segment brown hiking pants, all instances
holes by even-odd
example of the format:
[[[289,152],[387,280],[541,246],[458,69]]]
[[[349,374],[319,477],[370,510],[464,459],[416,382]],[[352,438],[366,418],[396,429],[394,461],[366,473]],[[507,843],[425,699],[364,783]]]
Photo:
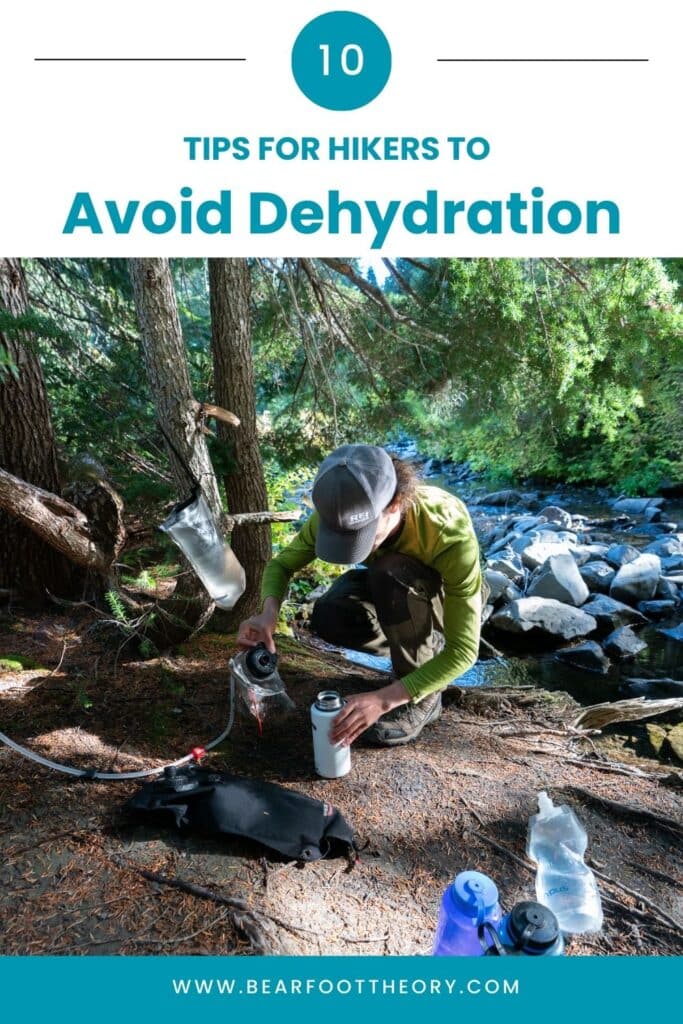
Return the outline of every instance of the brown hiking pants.
[[[367,569],[351,569],[337,579],[326,593],[315,602],[311,618],[311,629],[328,643],[372,654],[390,656],[395,675],[401,678],[428,661],[438,652],[442,641],[443,619],[443,588],[440,574],[412,557],[396,553],[388,553],[376,559]]]

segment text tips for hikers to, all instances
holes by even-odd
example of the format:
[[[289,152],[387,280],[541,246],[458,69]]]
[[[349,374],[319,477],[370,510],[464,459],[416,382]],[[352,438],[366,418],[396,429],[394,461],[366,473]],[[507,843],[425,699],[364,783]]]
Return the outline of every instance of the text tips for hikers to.
[[[105,26],[84,0],[28,0],[5,17],[2,70],[5,80],[4,153],[0,219],[5,249],[16,254],[95,255],[274,255],[352,252],[428,252],[434,255],[673,255],[680,245],[680,145],[674,97],[678,94],[677,33],[666,28],[674,16],[663,0],[618,5],[585,0],[559,12],[540,0],[450,6],[427,0],[416,10],[374,1],[352,9],[256,1],[244,8],[198,0],[191,7],[172,0],[163,6],[122,0]]]

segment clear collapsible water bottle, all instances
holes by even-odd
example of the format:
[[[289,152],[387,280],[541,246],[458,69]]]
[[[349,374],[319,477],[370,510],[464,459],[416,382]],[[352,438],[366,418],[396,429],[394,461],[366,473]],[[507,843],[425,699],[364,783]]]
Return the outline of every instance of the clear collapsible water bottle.
[[[486,922],[496,927],[502,918],[497,886],[489,877],[477,871],[466,871],[457,875],[454,881],[445,891],[442,898],[433,952],[433,956],[482,956],[484,952],[478,933],[479,927]]]
[[[599,931],[602,926],[603,916],[600,897],[595,877],[583,860],[587,845],[587,834],[571,808],[566,805],[556,806],[544,790],[538,794],[539,813],[530,818],[527,851],[529,857],[537,863],[536,886],[537,899],[555,914],[562,932],[573,934]]]
[[[183,552],[216,605],[227,610],[231,609],[245,590],[246,582],[244,570],[227,542],[223,540],[204,496],[197,489],[188,501],[176,506],[166,520],[160,525],[160,529],[169,534]]]

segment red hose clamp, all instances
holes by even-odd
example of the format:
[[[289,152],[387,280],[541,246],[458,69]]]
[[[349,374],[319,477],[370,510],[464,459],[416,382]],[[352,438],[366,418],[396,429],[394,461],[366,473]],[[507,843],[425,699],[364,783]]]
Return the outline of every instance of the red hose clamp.
[[[203,758],[206,757],[207,751],[202,747],[198,746],[191,750],[191,756],[195,763],[200,764]]]

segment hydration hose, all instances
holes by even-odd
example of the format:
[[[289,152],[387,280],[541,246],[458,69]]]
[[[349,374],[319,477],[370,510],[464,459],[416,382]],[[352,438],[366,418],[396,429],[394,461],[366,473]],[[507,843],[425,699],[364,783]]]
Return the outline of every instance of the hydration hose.
[[[234,720],[234,678],[231,671],[230,676],[230,706],[228,724],[222,733],[203,748],[199,747],[193,749],[190,754],[160,767],[146,770],[130,772],[101,772],[90,769],[79,769],[69,765],[60,764],[42,756],[17,743],[0,731],[0,741],[17,753],[43,766],[77,778],[92,780],[109,781],[123,781],[146,778],[154,775],[163,773],[166,767],[179,767],[192,761],[199,762],[205,753],[217,746],[228,736],[232,728]]]

